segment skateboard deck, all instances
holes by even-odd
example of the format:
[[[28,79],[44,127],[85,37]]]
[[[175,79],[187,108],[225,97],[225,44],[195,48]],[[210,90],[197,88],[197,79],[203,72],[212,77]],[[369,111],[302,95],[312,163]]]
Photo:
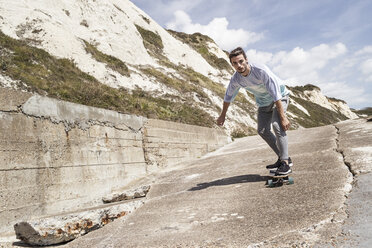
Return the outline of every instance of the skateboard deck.
[[[267,180],[267,186],[270,187],[276,187],[281,186],[285,184],[287,184],[289,185],[294,183],[294,179],[288,175],[280,175],[276,176],[272,174],[270,174],[271,179]]]

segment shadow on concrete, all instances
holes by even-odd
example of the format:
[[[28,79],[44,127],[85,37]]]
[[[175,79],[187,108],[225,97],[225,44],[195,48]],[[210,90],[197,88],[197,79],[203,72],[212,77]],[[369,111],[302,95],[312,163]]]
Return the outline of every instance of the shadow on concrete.
[[[14,242],[12,245],[15,247],[34,247],[34,246],[24,243],[20,241],[16,241],[18,242]]]
[[[196,186],[192,188],[188,189],[188,191],[194,191],[206,189],[206,188],[214,186],[221,186],[228,185],[245,183],[266,181],[271,178],[268,176],[263,176],[256,174],[252,174],[254,175],[244,175],[225,178],[213,181],[204,183],[200,183]]]
[[[12,245],[14,247],[33,247],[31,248],[40,247],[55,247],[62,246],[70,242],[66,242],[58,244],[51,245],[37,246],[28,244],[21,241],[16,241],[18,242],[13,242]]]

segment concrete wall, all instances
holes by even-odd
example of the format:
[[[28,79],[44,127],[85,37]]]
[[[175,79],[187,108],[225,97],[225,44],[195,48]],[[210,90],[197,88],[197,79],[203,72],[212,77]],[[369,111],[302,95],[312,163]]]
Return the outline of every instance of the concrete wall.
[[[179,162],[195,158],[224,145],[229,140],[225,133],[219,130],[175,123],[122,114],[112,111],[80,105],[7,89],[0,87],[0,234],[10,231],[16,222],[43,215],[51,215],[101,204],[102,197],[152,172]]]
[[[193,158],[199,157],[209,152],[213,151],[227,143],[228,143],[228,138],[224,132],[214,129],[171,122],[161,121],[162,120],[149,119],[144,126],[144,147],[146,160],[148,161],[149,169],[154,168],[156,169],[166,167],[170,164],[174,164],[189,160]]]

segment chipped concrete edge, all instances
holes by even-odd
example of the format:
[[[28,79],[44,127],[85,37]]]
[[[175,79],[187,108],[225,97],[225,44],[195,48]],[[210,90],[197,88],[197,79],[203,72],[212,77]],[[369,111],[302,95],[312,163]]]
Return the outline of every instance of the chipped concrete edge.
[[[68,242],[73,240],[90,232],[100,228],[110,223],[116,219],[124,217],[131,213],[144,204],[144,200],[138,200],[107,206],[98,207],[84,211],[36,219],[25,222],[21,222],[14,225],[14,228],[17,238],[30,245],[44,246],[49,245],[54,245]]]
[[[114,111],[68,102],[55,99],[38,95],[32,95],[21,107],[23,114],[34,117],[48,119],[55,123],[63,123],[67,131],[74,127],[78,127],[84,130],[88,129],[91,124],[110,125],[119,129],[129,129],[135,132],[139,132],[143,128],[144,124],[147,120],[145,117],[122,114]]]

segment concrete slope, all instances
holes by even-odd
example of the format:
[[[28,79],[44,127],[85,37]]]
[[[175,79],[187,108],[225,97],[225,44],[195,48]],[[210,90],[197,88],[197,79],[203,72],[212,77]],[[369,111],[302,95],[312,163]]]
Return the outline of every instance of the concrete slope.
[[[145,204],[126,219],[120,219],[102,228],[65,245],[64,247],[245,247],[249,246],[282,247],[297,245],[303,247],[312,246],[322,240],[331,240],[339,230],[339,225],[346,217],[344,205],[346,195],[351,190],[352,175],[344,162],[342,154],[338,152],[339,131],[333,125],[323,127],[289,131],[290,154],[294,164],[293,170],[294,184],[276,188],[267,188],[265,185],[268,173],[264,166],[276,161],[276,157],[258,135],[240,139],[207,156],[185,164],[176,170],[157,175],[149,193]]]

